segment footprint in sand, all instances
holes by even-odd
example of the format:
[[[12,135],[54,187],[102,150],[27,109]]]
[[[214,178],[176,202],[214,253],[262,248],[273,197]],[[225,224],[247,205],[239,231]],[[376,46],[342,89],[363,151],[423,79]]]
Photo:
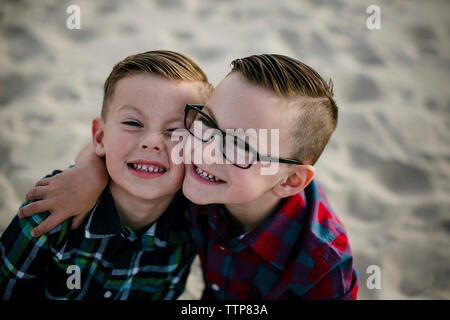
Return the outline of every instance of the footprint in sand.
[[[97,9],[98,14],[100,15],[104,15],[111,14],[118,11],[120,5],[120,1],[114,0],[116,1],[111,0],[107,0],[102,2]]]
[[[160,8],[166,9],[168,8],[172,8],[179,9],[183,8],[183,4],[182,1],[178,0],[156,0],[156,5]]]
[[[372,78],[367,75],[363,74],[359,74],[351,80],[347,87],[347,88],[344,92],[345,96],[348,101],[355,102],[359,102],[372,101],[377,100],[381,98],[381,90],[377,84]]]
[[[366,41],[362,39],[359,39],[354,41],[349,51],[354,55],[356,59],[363,64],[370,65],[379,66],[383,64],[383,61],[376,52],[374,48]]]
[[[9,25],[3,30],[5,43],[7,43],[8,53],[11,58],[17,61],[23,61],[33,57],[33,58],[44,53],[45,52],[44,47],[35,35],[26,28],[22,26],[14,25]]]
[[[299,34],[299,33],[294,30],[287,28],[283,28],[278,31],[279,35],[285,44],[295,53],[294,55],[298,57],[305,57],[306,53],[306,49],[303,44],[302,40]]]
[[[5,171],[9,165],[11,158],[11,145],[2,139],[0,137],[0,172],[5,172]]]
[[[193,47],[190,51],[192,55],[200,61],[205,62],[213,61],[218,59],[223,55],[224,51],[222,48],[210,47],[203,47],[203,48],[196,46],[197,47]]]
[[[6,74],[0,75],[0,107],[9,103],[16,99],[17,97],[21,96],[25,93],[29,92],[31,85],[31,81],[26,77],[18,73],[11,72]]]
[[[99,33],[90,26],[84,26],[80,29],[76,29],[70,30],[66,28],[62,29],[65,34],[66,35],[74,40],[78,42],[86,42],[94,39],[97,35]]]
[[[438,50],[435,46],[437,38],[436,34],[432,28],[426,25],[416,25],[411,27],[409,31],[412,38],[419,52],[424,56],[429,56],[435,57],[439,56]]]
[[[350,194],[347,200],[348,208],[348,213],[353,216],[364,221],[370,222],[371,221],[380,221],[386,218],[389,212],[388,205],[384,204],[382,200],[378,199],[377,197],[372,194],[364,192],[358,191]]]
[[[58,101],[63,101],[61,100],[68,101],[78,101],[80,98],[79,94],[70,88],[69,87],[61,86],[55,86],[51,91],[51,95]]]
[[[333,60],[335,55],[334,54],[333,46],[332,48],[323,38],[320,34],[316,32],[312,32],[311,36],[309,40],[309,47],[310,52],[314,53],[322,58],[322,59],[327,60]]]
[[[178,30],[173,32],[174,38],[175,36],[178,40],[187,41],[192,41],[195,37],[195,35],[191,32],[183,30]]]
[[[444,255],[435,250],[430,250],[427,244],[413,243],[406,243],[393,253],[395,256],[392,261],[401,271],[401,278],[399,288],[402,293],[409,297],[413,297],[425,294],[428,289],[439,287],[448,290],[450,287],[450,279],[448,276],[450,272],[449,264],[443,263],[445,259]]]
[[[366,170],[370,170],[382,186],[397,194],[404,195],[412,195],[426,192],[427,193],[432,192],[434,187],[431,181],[429,174],[424,170],[420,168],[394,159],[390,160],[384,160],[361,146],[349,146],[350,155],[355,165],[361,169]]]
[[[449,216],[450,208],[450,203],[442,203],[432,202],[422,204],[416,207],[412,211],[412,217],[417,219],[422,222],[425,227],[430,227],[434,230],[441,230],[445,232],[450,234],[450,220]]]
[[[434,189],[428,172],[418,167],[413,166],[409,164],[401,162],[397,160],[384,160],[376,167],[375,174],[380,183],[393,192],[403,195],[410,195],[426,193],[431,193]]]

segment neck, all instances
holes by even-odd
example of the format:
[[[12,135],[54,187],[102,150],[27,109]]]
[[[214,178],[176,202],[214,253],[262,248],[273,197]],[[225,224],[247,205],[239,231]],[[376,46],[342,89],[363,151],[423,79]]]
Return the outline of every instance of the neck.
[[[113,197],[115,205],[122,223],[132,229],[134,232],[139,233],[155,221],[163,214],[170,204],[174,196],[174,194],[169,195],[155,199],[145,199],[134,196],[122,188],[111,181],[110,186],[111,193]]]
[[[237,234],[247,232],[254,229],[259,226],[269,218],[280,208],[283,201],[279,197],[275,196],[272,192],[268,192],[254,201],[236,204],[226,204],[225,206],[230,216],[232,233]]]

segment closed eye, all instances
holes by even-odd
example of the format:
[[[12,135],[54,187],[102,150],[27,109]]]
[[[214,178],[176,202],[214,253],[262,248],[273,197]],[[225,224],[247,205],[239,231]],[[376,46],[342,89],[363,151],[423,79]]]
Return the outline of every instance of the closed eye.
[[[143,126],[140,122],[132,120],[126,120],[128,121],[123,121],[122,124],[124,124],[128,126],[132,126],[140,128],[144,127]]]

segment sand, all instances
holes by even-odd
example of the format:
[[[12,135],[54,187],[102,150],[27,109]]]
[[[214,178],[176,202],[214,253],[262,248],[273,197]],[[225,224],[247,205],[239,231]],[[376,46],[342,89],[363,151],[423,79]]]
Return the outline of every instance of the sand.
[[[333,207],[347,228],[361,282],[359,299],[450,299],[450,134],[450,96],[448,88],[450,77],[450,3],[446,1],[286,1],[197,1],[193,0],[127,1],[4,1],[0,6],[0,233],[7,226],[27,192],[37,179],[56,168],[62,169],[73,163],[77,151],[90,140],[90,120],[99,114],[102,100],[102,86],[114,63],[133,53],[157,49],[170,49],[188,54],[202,66],[213,84],[217,85],[227,72],[232,59],[258,53],[278,53],[293,56],[309,64],[325,77],[333,79],[340,112],[338,128],[316,167],[316,181],[323,186]],[[197,262],[192,268],[188,288],[182,298],[198,299],[203,285]],[[381,8],[381,30],[368,30],[366,7],[375,3]],[[81,30],[70,30],[66,27],[67,7],[74,4],[81,8]],[[369,289],[367,268],[372,265],[379,266],[381,271],[381,289]]]

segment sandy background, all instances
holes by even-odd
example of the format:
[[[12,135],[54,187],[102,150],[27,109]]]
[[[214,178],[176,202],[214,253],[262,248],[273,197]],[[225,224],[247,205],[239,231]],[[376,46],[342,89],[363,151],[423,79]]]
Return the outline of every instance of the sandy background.
[[[340,113],[338,128],[316,168],[317,180],[324,188],[332,205],[347,228],[361,281],[360,299],[450,299],[450,93],[450,1],[355,1],[277,1],[269,0],[247,1],[206,1],[184,0],[136,1],[35,1],[1,0],[0,5],[0,233],[6,227],[28,190],[40,177],[56,168],[63,169],[72,163],[78,150],[90,140],[90,120],[100,113],[103,83],[114,64],[130,54],[157,49],[170,49],[188,54],[202,66],[213,84],[217,85],[227,72],[232,59],[258,53],[281,53],[300,59],[334,81]],[[193,269],[184,298],[199,298],[202,286],[197,263]],[[73,3],[81,7],[81,30],[66,29],[67,7]],[[381,30],[368,31],[366,7],[376,3],[381,9]],[[366,285],[368,265],[378,265],[381,270],[381,290],[369,290]]]

